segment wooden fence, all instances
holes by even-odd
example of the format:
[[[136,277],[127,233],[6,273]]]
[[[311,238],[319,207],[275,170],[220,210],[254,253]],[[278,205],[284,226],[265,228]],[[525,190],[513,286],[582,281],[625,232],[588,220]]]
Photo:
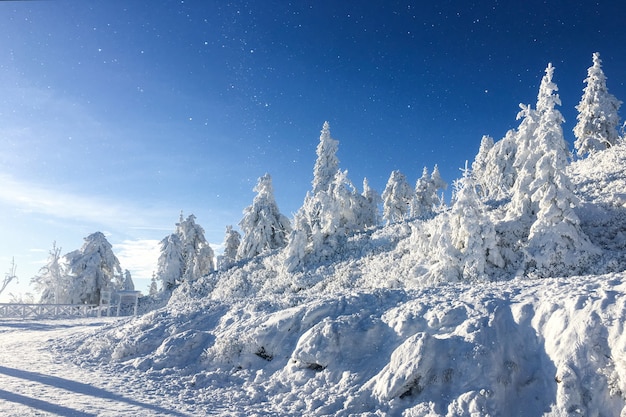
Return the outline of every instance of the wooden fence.
[[[95,317],[99,315],[100,309],[99,305],[77,304],[22,304],[0,303],[0,318],[34,318],[57,317]]]

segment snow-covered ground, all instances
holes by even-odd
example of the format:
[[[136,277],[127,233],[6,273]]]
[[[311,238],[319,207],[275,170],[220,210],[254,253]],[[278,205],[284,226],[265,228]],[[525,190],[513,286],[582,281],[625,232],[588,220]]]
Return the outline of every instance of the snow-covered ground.
[[[0,415],[232,415],[287,416],[316,415],[499,416],[624,415],[626,384],[626,275],[610,275],[444,287],[408,291],[391,289],[277,300],[259,298],[230,304],[207,300],[177,305],[133,319],[88,319],[53,321],[3,321],[0,325]]]
[[[194,405],[180,401],[176,391],[177,383],[165,376],[149,379],[138,372],[120,372],[119,368],[102,364],[94,366],[79,362],[73,363],[64,355],[55,350],[55,344],[62,338],[84,338],[99,332],[106,326],[117,326],[122,319],[105,319],[88,318],[82,319],[47,320],[0,320],[0,416],[74,416],[78,417],[97,416],[189,416],[198,414]]]

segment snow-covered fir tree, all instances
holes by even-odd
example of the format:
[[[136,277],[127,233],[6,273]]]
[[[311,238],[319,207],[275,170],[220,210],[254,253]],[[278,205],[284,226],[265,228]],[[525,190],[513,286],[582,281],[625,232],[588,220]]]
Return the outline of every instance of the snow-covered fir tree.
[[[459,251],[460,255],[459,271],[463,279],[471,281],[488,279],[487,270],[488,266],[502,268],[504,265],[504,261],[499,251],[495,227],[488,215],[485,206],[479,197],[476,184],[466,164],[462,177],[456,184],[455,200],[448,215],[448,221],[452,235],[450,241],[453,247]]]
[[[575,107],[578,111],[577,123],[573,130],[576,140],[574,144],[577,154],[581,156],[611,147],[618,142],[619,136],[617,128],[620,123],[618,112],[622,102],[608,92],[605,75],[602,69],[600,55],[597,51],[593,56],[593,64],[587,71],[588,76],[584,81],[586,85],[580,103]]]
[[[285,272],[289,273],[293,272],[299,268],[304,264],[305,256],[307,255],[309,243],[309,237],[304,229],[305,228],[299,228],[297,219],[298,215],[296,215],[296,219],[294,222],[295,226],[289,236],[289,240],[288,244],[281,254],[282,268]]]
[[[511,196],[512,188],[517,178],[517,172],[514,167],[514,163],[516,158],[517,146],[516,140],[518,132],[511,130],[502,139],[494,144],[492,138],[488,136],[484,136],[478,153],[472,165],[472,174],[475,179],[480,197],[484,200],[503,200]]]
[[[155,297],[159,292],[156,274],[153,272],[149,289],[148,294],[151,297]]]
[[[328,123],[325,123],[320,138],[320,142],[317,148],[317,158],[314,169],[313,190],[307,193],[303,204],[296,215],[294,221],[294,228],[302,233],[293,234],[294,239],[290,238],[286,251],[289,255],[290,265],[300,264],[302,259],[296,260],[296,256],[312,253],[319,258],[326,257],[337,251],[346,239],[347,235],[372,225],[373,206],[377,204],[374,191],[369,188],[367,196],[359,193],[347,176],[347,171],[338,170],[338,161],[336,154],[339,142],[331,138]],[[301,247],[305,240],[306,236],[305,250]]]
[[[360,218],[359,223],[365,228],[375,226],[379,224],[378,206],[382,201],[381,197],[376,190],[370,187],[368,180],[365,177],[363,181],[362,202],[362,206],[359,211],[360,213]]]
[[[478,152],[471,166],[472,172],[478,188],[478,194],[485,199],[489,192],[489,188],[485,182],[484,176],[486,171],[490,153],[495,145],[494,139],[491,136],[483,135]]]
[[[248,207],[244,210],[244,215],[239,224],[243,234],[237,253],[237,259],[243,259],[250,258],[267,251],[284,247],[287,243],[287,239],[288,235],[291,231],[291,226],[288,218],[280,213],[274,197],[271,176],[266,174],[259,178],[254,190],[257,194],[254,199],[252,205]]]
[[[405,175],[398,170],[394,170],[391,174],[384,191],[382,195],[383,203],[383,218],[388,224],[405,220],[409,216],[410,206],[413,199],[413,190],[407,181]]]
[[[347,236],[348,234],[365,229],[376,224],[376,217],[377,203],[379,198],[376,192],[370,188],[366,178],[364,181],[364,190],[361,195],[348,177],[348,171],[338,170],[329,191],[330,200],[329,207],[333,210],[327,210],[326,214],[327,220],[324,222],[329,224],[327,230],[329,234],[339,233]],[[334,222],[333,226],[330,226],[330,222]]]
[[[226,228],[224,240],[223,244],[224,248],[223,253],[218,259],[218,269],[223,270],[230,268],[235,262],[237,258],[237,252],[240,245],[241,240],[241,236],[239,232],[233,229],[233,225],[228,225]]]
[[[121,268],[118,259],[112,251],[112,247],[102,232],[96,232],[85,238],[85,242],[80,250],[74,251],[65,255],[68,267],[68,274],[72,283],[69,300],[73,304],[99,304],[102,290],[115,290],[113,283],[117,274],[121,276]]]
[[[157,280],[161,282],[161,290],[171,291],[175,286],[184,281],[193,281],[215,270],[214,253],[204,236],[204,231],[201,226],[195,223],[195,215],[189,215],[184,221],[181,213],[175,232],[163,239],[160,243],[161,248],[157,266]]]
[[[182,250],[182,258],[184,265],[182,281],[193,281],[211,272],[215,269],[214,260],[214,253],[205,238],[203,228],[195,222],[196,217],[191,213],[183,222],[181,213],[181,218],[177,226],[176,234],[179,236]]]
[[[316,150],[317,158],[314,167],[314,177],[312,182],[314,195],[321,191],[326,191],[329,187],[334,179],[335,175],[339,168],[339,161],[337,157],[338,142],[330,136],[330,129],[329,124],[326,120],[323,125],[320,136],[318,145]]]
[[[133,291],[135,290],[135,286],[130,272],[127,268],[124,272],[123,277],[124,277],[122,285],[118,288],[119,290],[126,291]]]
[[[539,185],[535,186],[536,190],[532,196],[532,200],[537,202],[539,209],[536,219],[530,228],[527,244],[525,246],[524,273],[536,277],[570,275],[588,270],[591,260],[600,253],[580,227],[580,221],[574,210],[578,200],[573,193],[571,183],[562,170],[558,169],[559,161],[556,150],[550,150],[539,161],[537,167],[537,176],[535,180]]]
[[[157,278],[161,283],[161,289],[171,291],[177,284],[181,282],[185,269],[185,262],[183,258],[183,254],[182,243],[180,237],[177,233],[173,233],[164,238],[160,243],[160,253],[157,264]]]
[[[414,192],[409,206],[410,212],[410,217],[420,219],[425,219],[432,216],[440,205],[441,201],[438,195],[439,190],[447,188],[447,184],[442,179],[437,165],[434,166],[433,173],[429,175],[427,167],[423,168],[422,176],[417,180]]]
[[[531,197],[540,184],[536,181],[538,160],[549,150],[555,150],[555,160],[560,170],[564,168],[569,158],[569,151],[563,136],[561,125],[564,121],[562,114],[555,108],[562,103],[557,93],[558,88],[553,81],[554,68],[552,64],[548,64],[540,85],[535,111],[529,106],[519,105],[523,108],[517,117],[523,119],[517,132],[517,147],[514,167],[517,171],[517,177],[512,189],[512,196],[508,211],[509,218],[518,219],[523,223],[532,222],[539,209],[537,201],[533,201]]]

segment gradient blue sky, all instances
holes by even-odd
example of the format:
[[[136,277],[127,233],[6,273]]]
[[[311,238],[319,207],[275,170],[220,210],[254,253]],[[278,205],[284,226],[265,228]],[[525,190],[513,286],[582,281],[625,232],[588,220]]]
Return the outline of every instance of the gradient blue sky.
[[[96,231],[104,231],[125,268],[130,269],[139,289],[145,290],[155,265],[154,243],[173,231],[180,212],[195,214],[214,247],[222,243],[225,225],[238,223],[243,209],[253,201],[255,180],[266,172],[272,174],[278,206],[288,216],[297,210],[310,187],[316,147],[323,122],[329,120],[333,137],[339,140],[340,164],[360,190],[363,176],[381,193],[392,169],[400,169],[414,183],[424,167],[438,164],[445,180],[452,183],[466,159],[472,161],[484,133],[499,139],[517,123],[518,102],[534,104],[539,83],[548,62],[555,64],[567,139],[573,142],[572,130],[592,52],[600,52],[611,93],[626,101],[626,32],[622,26],[626,8],[614,1],[435,1],[431,2],[389,1],[103,1],[0,1],[0,272],[6,272],[14,255],[21,286],[11,285],[6,292],[21,293],[45,260],[53,241],[66,253],[82,246],[84,236]]]

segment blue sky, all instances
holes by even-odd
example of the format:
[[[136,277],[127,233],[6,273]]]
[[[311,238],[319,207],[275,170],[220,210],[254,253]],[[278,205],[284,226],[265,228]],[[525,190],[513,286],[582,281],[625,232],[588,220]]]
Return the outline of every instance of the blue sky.
[[[0,273],[9,269],[11,257],[15,257],[21,284],[6,291],[20,293],[42,264],[54,240],[64,253],[80,248],[84,237],[98,230],[106,234],[125,268],[130,269],[140,290],[145,289],[154,266],[154,244],[172,231],[180,213],[195,214],[215,248],[222,242],[225,225],[238,224],[243,209],[253,201],[255,180],[266,172],[272,175],[278,207],[288,216],[298,209],[309,187],[322,122],[329,120],[333,137],[339,140],[339,163],[359,189],[364,176],[381,193],[392,169],[399,169],[415,182],[424,167],[438,164],[445,180],[452,183],[466,159],[472,161],[484,133],[499,139],[517,123],[518,102],[534,104],[539,83],[548,62],[553,62],[562,100],[566,138],[572,142],[576,110],[593,52],[600,52],[611,93],[625,101],[626,33],[622,27],[625,7],[612,2],[525,1],[439,2],[377,1],[181,1],[142,2],[104,1],[0,1],[0,213]]]

